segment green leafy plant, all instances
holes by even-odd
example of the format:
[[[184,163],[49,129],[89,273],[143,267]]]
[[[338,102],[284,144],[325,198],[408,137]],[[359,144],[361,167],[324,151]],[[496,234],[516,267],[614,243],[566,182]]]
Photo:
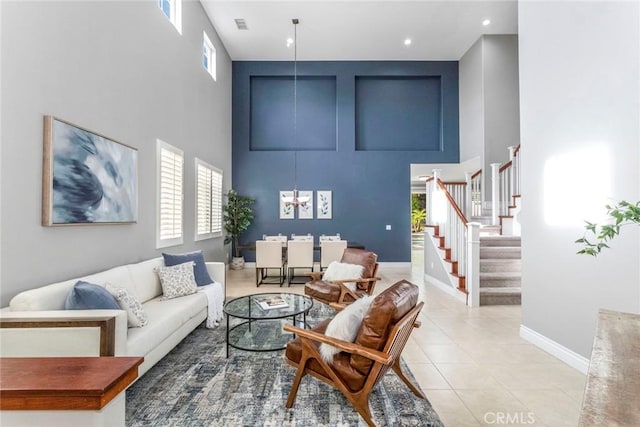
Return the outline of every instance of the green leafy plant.
[[[612,222],[607,224],[597,224],[586,221],[586,230],[584,236],[574,242],[585,246],[576,253],[596,256],[605,248],[609,248],[607,242],[611,240],[616,236],[620,234],[621,227],[627,225],[640,225],[640,201],[634,204],[624,201],[622,201],[614,206],[606,205],[607,215],[611,218]]]
[[[411,213],[411,222],[412,232],[419,232],[423,230],[424,225],[426,218],[426,209],[413,209]]]
[[[248,229],[254,218],[251,206],[255,201],[253,198],[241,196],[234,190],[230,189],[227,194],[227,204],[223,206],[223,222],[226,235],[224,242],[226,244],[233,242],[235,257],[240,257],[239,239],[239,235]]]

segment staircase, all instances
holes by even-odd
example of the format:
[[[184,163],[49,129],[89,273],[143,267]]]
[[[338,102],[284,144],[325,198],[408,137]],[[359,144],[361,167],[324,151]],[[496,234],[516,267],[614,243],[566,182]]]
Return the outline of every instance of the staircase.
[[[519,236],[482,235],[480,239],[480,275],[479,279],[480,293],[480,305],[519,305],[521,301],[521,241]]]

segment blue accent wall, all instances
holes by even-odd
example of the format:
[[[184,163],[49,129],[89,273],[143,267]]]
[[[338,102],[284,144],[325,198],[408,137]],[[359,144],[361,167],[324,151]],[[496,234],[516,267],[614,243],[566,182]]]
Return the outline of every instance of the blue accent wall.
[[[359,242],[376,252],[382,262],[410,262],[410,163],[457,163],[459,159],[458,106],[458,63],[454,61],[371,61],[297,62],[297,133],[293,133],[293,62],[235,61],[233,65],[233,102],[232,187],[241,194],[255,198],[255,220],[249,230],[241,236],[241,242],[247,243],[261,238],[262,234],[341,234],[345,239]],[[332,190],[333,219],[305,219],[279,220],[279,191],[292,189],[295,182],[298,189],[314,191]],[[248,261],[254,261],[254,253],[247,251],[243,254]],[[390,231],[384,230],[387,224],[392,226]]]

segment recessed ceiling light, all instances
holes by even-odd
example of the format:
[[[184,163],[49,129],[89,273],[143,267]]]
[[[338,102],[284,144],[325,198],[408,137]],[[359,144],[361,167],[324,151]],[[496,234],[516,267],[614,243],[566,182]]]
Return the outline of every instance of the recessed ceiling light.
[[[486,26],[490,25],[491,21],[490,19],[486,19],[482,21],[482,25],[485,26]]]
[[[412,44],[412,40],[410,38],[406,38],[404,41],[404,45],[407,46],[408,46]]]
[[[287,47],[291,47],[292,46],[294,42],[293,38],[288,38],[286,41],[286,43]]]

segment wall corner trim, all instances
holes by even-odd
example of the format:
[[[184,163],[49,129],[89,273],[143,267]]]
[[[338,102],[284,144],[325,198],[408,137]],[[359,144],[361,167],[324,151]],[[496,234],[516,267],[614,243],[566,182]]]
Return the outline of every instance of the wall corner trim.
[[[579,354],[569,349],[541,334],[521,324],[520,329],[520,337],[542,349],[564,362],[575,369],[586,375],[588,371],[590,360]]]

